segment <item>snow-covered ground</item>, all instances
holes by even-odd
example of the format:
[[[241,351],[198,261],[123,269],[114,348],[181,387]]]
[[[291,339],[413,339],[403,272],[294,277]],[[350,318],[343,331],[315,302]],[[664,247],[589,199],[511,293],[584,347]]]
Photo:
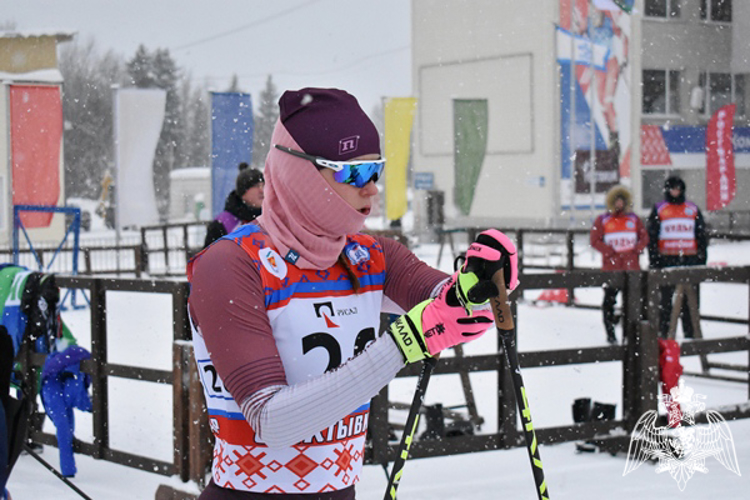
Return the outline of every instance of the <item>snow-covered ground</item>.
[[[656,474],[654,465],[646,464],[623,478],[626,457],[603,454],[577,454],[573,443],[540,447],[551,498],[585,499],[592,498],[631,499],[696,498],[743,498],[748,486],[747,479],[731,473],[712,457],[706,460],[707,474],[696,472],[682,493],[668,473]],[[525,448],[414,460],[407,463],[398,497],[406,499],[535,499],[534,483]],[[109,346],[110,362],[139,365],[166,370],[171,368],[171,297],[112,291],[108,297]],[[111,379],[111,448],[171,461],[171,424],[172,396],[170,387],[142,382]],[[588,365],[530,369],[523,371],[534,424],[538,428],[572,423],[571,404],[579,396],[617,405],[618,418],[621,410],[621,367],[619,363],[600,363]],[[536,307],[528,300],[518,306],[519,349],[524,351],[605,345],[600,311],[560,307]],[[196,491],[195,486],[178,480],[78,455],[75,483],[93,499],[152,499],[159,484],[171,484],[179,489]],[[14,500],[74,499],[79,497],[29,456],[21,456],[8,485]],[[748,286],[734,284],[704,284],[700,295],[704,314],[748,318]],[[748,401],[748,385],[687,377],[685,383],[704,396],[709,407]],[[474,373],[471,377],[479,412],[487,422],[480,432],[494,432],[496,382],[493,373]],[[457,375],[435,376],[427,392],[427,403],[462,404],[463,395]],[[750,243],[716,243],[709,248],[709,263],[750,266]],[[360,499],[382,498],[387,480],[381,466],[367,466],[357,492]],[[730,422],[740,470],[745,472],[750,463],[750,420]],[[88,311],[66,311],[63,317],[83,346],[89,346]],[[747,335],[748,326],[703,322],[704,337],[712,338]],[[396,379],[391,385],[392,400],[410,402],[415,378]],[[464,348],[467,354],[493,352],[497,347],[495,336],[487,335]],[[77,411],[77,438],[91,441],[91,416]],[[425,261],[435,266],[438,247],[424,244],[414,250]],[[602,290],[591,289],[575,294],[584,303],[599,303]],[[598,255],[582,246],[578,258],[594,267],[598,264]],[[747,364],[747,353],[717,355],[716,360]],[[57,449],[45,446],[44,459],[57,466]],[[698,370],[698,359],[682,359],[687,370]],[[451,258],[444,255],[440,267],[449,272]],[[392,419],[404,417],[394,411]]]

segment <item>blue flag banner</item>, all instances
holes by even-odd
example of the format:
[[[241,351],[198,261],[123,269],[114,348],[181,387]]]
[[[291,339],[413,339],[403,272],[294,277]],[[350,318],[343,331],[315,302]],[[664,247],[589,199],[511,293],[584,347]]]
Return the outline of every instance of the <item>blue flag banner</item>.
[[[253,137],[253,119],[251,95],[246,93],[226,92],[211,92],[211,171],[212,193],[212,213],[214,217],[223,210],[226,198],[234,188],[237,175],[239,163],[244,162],[250,164],[252,159]]]

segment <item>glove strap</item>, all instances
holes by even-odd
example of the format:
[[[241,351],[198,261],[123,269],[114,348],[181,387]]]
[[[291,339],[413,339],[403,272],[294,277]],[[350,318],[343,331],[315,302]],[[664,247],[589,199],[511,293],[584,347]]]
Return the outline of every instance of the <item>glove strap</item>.
[[[468,297],[468,291],[478,284],[479,280],[477,275],[473,272],[461,272],[459,271],[457,276],[456,293],[457,298],[469,317],[472,315],[473,307],[481,304],[476,304],[470,301]]]
[[[422,302],[413,308],[406,314],[401,316],[391,324],[389,330],[396,343],[406,359],[406,363],[412,363],[420,361],[430,356],[424,337],[422,329],[422,313],[432,299]]]

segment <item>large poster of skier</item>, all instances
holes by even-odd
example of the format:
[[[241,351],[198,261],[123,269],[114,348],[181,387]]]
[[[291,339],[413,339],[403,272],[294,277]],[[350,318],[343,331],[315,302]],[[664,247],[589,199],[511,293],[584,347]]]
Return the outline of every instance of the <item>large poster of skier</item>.
[[[562,210],[570,209],[572,205],[579,209],[602,206],[604,194],[613,184],[630,182],[631,129],[631,85],[628,65],[631,21],[631,12],[634,0],[560,0],[560,22],[557,27],[556,40],[560,80],[561,124],[561,190]]]

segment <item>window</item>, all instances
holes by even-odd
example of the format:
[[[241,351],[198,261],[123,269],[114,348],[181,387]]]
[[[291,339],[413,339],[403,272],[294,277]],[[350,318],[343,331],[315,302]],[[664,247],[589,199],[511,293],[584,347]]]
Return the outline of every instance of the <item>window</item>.
[[[671,70],[644,70],[642,78],[642,110],[643,114],[679,114],[680,110],[679,87],[680,75],[679,71]]]
[[[710,115],[723,106],[732,103],[737,103],[736,116],[746,116],[746,102],[745,95],[747,88],[745,74],[714,73],[701,72],[699,76],[699,86],[704,90],[704,98],[703,103],[700,109],[700,113],[706,115]]]
[[[700,19],[721,22],[732,22],[732,4],[731,0],[701,0],[700,7]]]
[[[668,18],[680,18],[680,0],[645,0],[645,17]]]

